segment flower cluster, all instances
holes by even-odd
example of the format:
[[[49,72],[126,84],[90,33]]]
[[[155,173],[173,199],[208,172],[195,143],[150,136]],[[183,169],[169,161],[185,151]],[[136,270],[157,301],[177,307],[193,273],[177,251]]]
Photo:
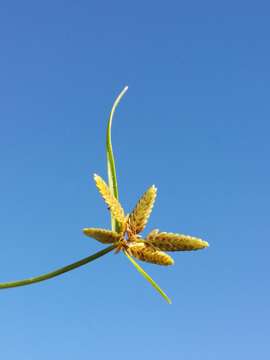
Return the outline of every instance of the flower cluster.
[[[114,244],[117,252],[121,251],[140,260],[151,263],[161,265],[172,265],[175,261],[164,251],[189,251],[202,249],[208,247],[208,243],[198,238],[186,235],[174,233],[160,232],[157,229],[153,230],[144,238],[139,235],[145,228],[152,210],[157,194],[157,189],[153,184],[142,196],[131,213],[126,216],[121,205],[112,193],[104,180],[99,176],[95,174],[94,179],[97,187],[100,193],[108,207],[113,217],[118,222],[119,232],[98,228],[86,228],[83,230],[86,235],[104,244]]]

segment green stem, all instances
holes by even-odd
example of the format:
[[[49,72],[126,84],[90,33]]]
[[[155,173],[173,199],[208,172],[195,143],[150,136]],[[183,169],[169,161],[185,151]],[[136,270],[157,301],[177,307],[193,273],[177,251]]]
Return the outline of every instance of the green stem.
[[[116,199],[118,199],[118,189],[116,172],[115,163],[112,145],[111,138],[111,130],[113,117],[116,109],[119,103],[124,95],[128,89],[127,85],[121,92],[116,99],[114,103],[109,117],[107,129],[106,144],[107,163],[108,179],[109,188],[110,188]],[[117,221],[112,217],[111,216],[112,230],[115,231],[119,232],[120,228],[120,227]]]
[[[9,288],[29,285],[47,280],[65,273],[84,265],[90,262],[95,260],[111,251],[115,248],[115,244],[110,246],[92,255],[71,264],[56,270],[39,276],[12,282],[0,283],[0,289],[4,289]]]

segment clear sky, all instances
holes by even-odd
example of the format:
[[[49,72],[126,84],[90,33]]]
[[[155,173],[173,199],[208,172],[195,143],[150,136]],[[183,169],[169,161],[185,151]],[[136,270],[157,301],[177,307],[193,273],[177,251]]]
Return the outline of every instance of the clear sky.
[[[183,359],[188,360],[269,359],[269,334],[269,220],[270,146],[269,139],[270,29],[268,1],[88,1],[13,1],[0,2],[0,168],[0,225],[0,282],[38,275],[70,263],[102,249],[102,245],[84,236],[81,230],[85,227],[110,227],[109,214],[95,188],[92,178],[94,172],[106,177],[105,132],[107,118],[114,98],[126,84],[130,88],[117,111],[112,134],[117,163],[121,202],[128,212],[145,189],[154,183],[158,189],[158,197],[147,231],[155,228],[198,236],[210,242],[210,249],[191,253],[174,253],[174,267],[161,267],[141,263],[173,300],[173,305],[168,305],[137,272],[124,256],[110,254],[89,265],[47,282],[28,287],[0,291],[0,324],[1,356],[4,360],[93,359]]]

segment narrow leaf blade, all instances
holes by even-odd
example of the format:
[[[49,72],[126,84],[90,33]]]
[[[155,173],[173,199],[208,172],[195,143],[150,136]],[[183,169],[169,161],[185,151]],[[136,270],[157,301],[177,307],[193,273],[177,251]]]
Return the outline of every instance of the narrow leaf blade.
[[[118,189],[116,172],[115,163],[111,139],[111,130],[113,117],[116,109],[119,103],[124,95],[128,89],[127,85],[121,92],[116,99],[114,103],[109,117],[107,129],[106,144],[107,163],[108,181],[109,187],[111,191],[114,195],[117,200],[118,198]],[[119,231],[120,227],[117,221],[112,217],[111,218],[112,230],[115,231]]]
[[[125,251],[126,252],[124,252],[127,257],[135,267],[140,274],[153,286],[168,303],[171,304],[172,302],[171,300],[165,293],[152,278],[148,275],[134,259]]]

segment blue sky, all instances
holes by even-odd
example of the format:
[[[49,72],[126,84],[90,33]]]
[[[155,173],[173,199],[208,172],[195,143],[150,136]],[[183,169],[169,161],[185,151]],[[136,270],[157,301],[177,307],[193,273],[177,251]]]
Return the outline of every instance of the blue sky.
[[[158,198],[147,229],[157,228],[201,237],[210,242],[210,248],[201,252],[173,254],[175,266],[168,268],[141,264],[174,300],[170,307],[141,277],[124,256],[110,254],[87,266],[47,282],[28,287],[8,290],[0,292],[1,316],[1,355],[6,360],[95,358],[100,359],[162,359],[172,357],[188,360],[267,359],[269,355],[269,189],[270,175],[269,114],[270,53],[269,40],[269,3],[261,1],[195,1],[137,2],[117,1],[18,1],[0,2],[0,64],[1,70],[0,93],[0,199],[1,249],[0,254],[1,282],[38,275],[82,258],[102,248],[100,244],[83,236],[81,229],[88,226],[110,227],[108,213],[93,184],[92,173],[106,177],[105,131],[108,114],[115,96],[127,83],[129,90],[117,111],[113,129],[113,143],[116,157],[121,203],[129,212],[145,189],[154,183],[158,188]]]

